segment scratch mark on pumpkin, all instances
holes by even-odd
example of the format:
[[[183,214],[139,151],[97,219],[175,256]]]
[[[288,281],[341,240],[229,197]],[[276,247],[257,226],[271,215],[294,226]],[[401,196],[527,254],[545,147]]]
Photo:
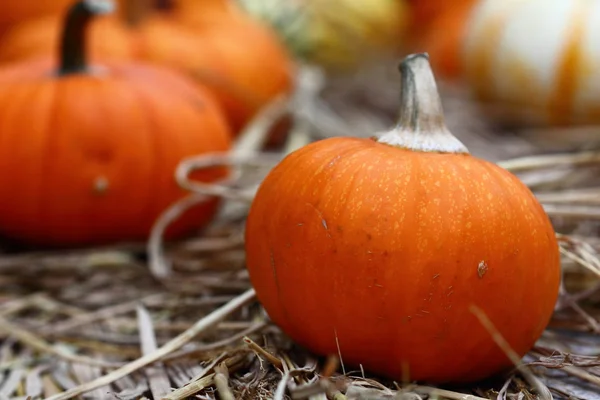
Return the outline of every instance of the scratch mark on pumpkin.
[[[330,234],[328,226],[323,214],[317,207],[310,203],[305,203],[310,206],[316,211],[318,215],[321,220],[321,223],[324,228],[327,232],[327,236],[331,238],[331,234]]]
[[[284,313],[285,318],[289,321],[289,316],[286,309],[285,304],[286,303],[282,301],[281,296],[281,289],[274,258],[273,250],[271,248],[269,251],[270,257],[270,261],[273,275],[275,283],[277,295],[278,301],[279,299],[279,304],[281,304],[283,315]]]
[[[438,274],[435,274],[432,279],[434,279],[434,280],[438,278],[440,276],[439,272]]]

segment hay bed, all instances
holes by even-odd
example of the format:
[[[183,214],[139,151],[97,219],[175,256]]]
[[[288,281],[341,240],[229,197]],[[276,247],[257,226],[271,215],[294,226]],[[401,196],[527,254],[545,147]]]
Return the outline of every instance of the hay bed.
[[[186,203],[176,205],[157,225],[150,244],[125,244],[107,248],[64,251],[36,251],[5,245],[0,258],[0,399],[59,399],[78,398],[101,399],[316,399],[528,399],[543,398],[600,399],[600,231],[598,221],[600,217],[600,153],[594,153],[593,129],[563,132],[535,130],[505,132],[490,125],[457,87],[441,86],[449,127],[476,155],[499,162],[519,175],[539,195],[559,232],[563,257],[564,283],[553,321],[536,346],[523,360],[525,365],[508,375],[470,387],[437,388],[386,381],[360,371],[349,371],[335,359],[317,359],[296,346],[271,324],[255,299],[244,265],[243,239],[244,217],[256,185],[281,154],[311,140],[340,134],[365,136],[390,126],[395,119],[399,81],[395,70],[371,70],[350,78],[326,78],[309,67],[300,74],[298,91],[292,99],[279,99],[253,122],[232,154],[183,162],[179,182],[195,193],[186,202],[191,204],[208,192],[228,199],[222,213],[206,232],[189,240],[165,245],[160,239],[161,226]],[[275,117],[293,108],[294,128],[281,153],[257,154],[252,151],[262,144],[268,127]],[[224,163],[238,164],[240,173],[228,184],[203,186],[186,181],[186,172],[203,164]]]

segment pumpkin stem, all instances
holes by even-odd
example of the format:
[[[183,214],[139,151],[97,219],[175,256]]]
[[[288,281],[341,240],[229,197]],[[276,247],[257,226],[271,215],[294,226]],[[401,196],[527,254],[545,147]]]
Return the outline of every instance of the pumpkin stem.
[[[127,0],[123,2],[124,6],[123,14],[126,25],[130,27],[134,28],[140,25],[146,18],[150,14],[153,9],[154,3],[152,0]]]
[[[68,11],[62,34],[60,53],[60,58],[61,62],[58,74],[61,76],[86,72],[88,67],[86,45],[86,31],[90,21],[96,16],[110,13],[114,10],[115,6],[112,0],[79,0]]]
[[[155,8],[159,10],[168,11],[172,10],[174,7],[173,0],[156,0],[156,3]]]
[[[400,116],[397,124],[394,129],[381,135],[377,141],[386,144],[416,151],[450,153],[469,153],[468,149],[446,128],[443,110],[434,75],[429,62],[429,57],[427,53],[419,53],[407,56],[400,64],[401,82]]]

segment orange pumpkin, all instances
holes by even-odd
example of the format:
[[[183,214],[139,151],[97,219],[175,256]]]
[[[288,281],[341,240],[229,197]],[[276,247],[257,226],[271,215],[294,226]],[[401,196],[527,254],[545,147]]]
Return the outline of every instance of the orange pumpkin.
[[[44,56],[49,56],[55,53],[54,44],[60,40],[64,16],[51,15],[44,17],[30,20],[13,26],[2,35],[2,46],[0,46],[0,61],[6,63]],[[133,60],[136,56],[136,47],[132,36],[126,27],[120,24],[115,24],[114,17],[110,15],[97,18],[89,27],[89,32],[86,38],[89,59],[93,62],[112,60]]]
[[[72,2],[72,0],[2,0],[0,7],[0,30],[5,28],[10,25],[22,22],[26,20],[40,17],[52,14],[60,14],[64,13]]]
[[[447,79],[451,79],[460,77],[462,73],[462,49],[467,23],[475,4],[479,0],[464,0],[455,4],[453,1],[453,7],[430,18],[429,23],[421,29],[417,29],[418,34],[415,34],[412,47],[415,52],[426,52],[430,54],[431,58],[431,63],[435,73],[439,76]],[[424,16],[420,19],[426,19]]]
[[[461,5],[466,2],[467,3],[471,2],[471,0],[456,0],[452,1],[442,0],[406,0],[406,1],[410,8],[413,22],[412,25],[417,28],[427,26],[439,17],[447,13],[451,13],[454,8]]]
[[[59,66],[46,58],[15,63],[0,70],[0,120],[2,127],[0,148],[0,186],[11,190],[0,198],[0,233],[28,242],[52,245],[80,245],[146,238],[157,216],[172,203],[186,194],[175,182],[174,171],[182,158],[208,152],[225,151],[231,147],[230,131],[218,105],[207,92],[180,74],[165,68],[128,62],[108,62],[101,65],[88,65],[85,47],[85,31],[89,19],[108,10],[111,3],[92,0],[80,0],[70,10],[63,33]],[[168,232],[169,239],[201,227],[213,217],[219,203],[213,198],[193,210]],[[197,177],[205,182],[225,177],[228,170],[220,168],[204,172]]]
[[[291,91],[293,82],[293,63],[281,46],[276,42],[274,34],[266,28],[252,22],[241,19],[230,25],[219,24],[200,32],[193,30],[187,31],[157,24],[147,25],[144,33],[148,38],[147,43],[153,43],[144,47],[142,59],[176,68],[196,77],[204,85],[208,86],[224,108],[233,126],[234,131],[238,132],[256,112],[279,94]],[[252,46],[240,45],[252,42]],[[163,40],[151,40],[158,37]]]
[[[245,239],[248,272],[258,297],[274,322],[295,341],[320,355],[340,354],[346,365],[363,365],[367,370],[397,379],[454,382],[477,380],[511,367],[511,363],[470,309],[471,304],[484,311],[518,355],[526,353],[542,333],[553,312],[560,281],[559,251],[552,225],[536,198],[518,178],[495,164],[474,157],[445,127],[441,104],[426,54],[410,55],[402,64],[402,99],[399,126],[375,138],[338,137],[314,142],[290,154],[271,171],[259,188],[248,215]]]
[[[142,58],[150,61],[167,65],[189,73],[211,89],[225,110],[235,132],[239,132],[258,111],[278,95],[292,90],[294,70],[293,60],[281,41],[271,29],[242,12],[240,8],[230,0],[209,0],[202,2],[194,0],[162,0],[162,16],[172,21],[177,21],[177,25],[149,23],[142,26],[141,33],[146,37]],[[242,45],[251,42],[252,46]]]
[[[239,131],[256,113],[277,95],[292,90],[294,66],[293,61],[272,31],[231,6],[233,11],[217,13],[207,2],[207,13],[216,17],[193,20],[203,21],[204,25],[180,22],[180,13],[176,7],[158,12],[144,12],[144,4],[147,0],[123,0],[125,13],[142,11],[139,17],[130,15],[122,19],[107,18],[91,27],[90,38],[91,60],[135,58],[179,69],[193,77],[204,87],[208,87],[224,109],[235,134]],[[0,61],[10,61],[53,52],[53,44],[59,33],[60,20],[56,17],[26,24],[7,32],[0,50]],[[249,47],[243,43],[253,43]]]

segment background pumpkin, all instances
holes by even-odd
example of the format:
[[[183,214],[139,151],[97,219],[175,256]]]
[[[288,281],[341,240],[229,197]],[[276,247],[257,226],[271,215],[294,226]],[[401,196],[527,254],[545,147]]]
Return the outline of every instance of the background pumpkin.
[[[481,0],[477,6],[469,22],[464,45],[465,76],[476,97],[484,102],[501,107],[506,111],[501,116],[520,124],[542,124],[546,125],[595,124],[600,122],[600,29],[596,21],[600,20],[600,2],[577,0],[554,1],[534,0],[513,1],[497,0]]]
[[[201,3],[189,0],[163,0],[161,8],[163,15],[178,23],[176,31],[170,26],[147,23],[141,27],[142,33],[145,37],[142,58],[176,68],[191,75],[209,87],[225,110],[234,132],[238,133],[256,113],[279,94],[290,92],[293,88],[293,78],[295,70],[293,59],[273,31],[244,12],[231,0],[212,0]],[[243,45],[252,42],[252,46]]]
[[[13,24],[22,22],[31,19],[51,14],[59,14],[64,13],[72,2],[72,0],[37,0],[33,1],[29,0],[2,0],[2,3],[0,7],[0,31]]]
[[[470,311],[471,304],[483,310],[515,351],[523,356],[540,336],[553,312],[560,280],[559,250],[551,223],[534,196],[519,179],[495,164],[476,158],[446,129],[431,69],[425,56],[416,54],[403,62],[402,103],[399,126],[376,139],[337,137],[315,142],[295,151],[275,167],[263,181],[252,204],[247,220],[245,241],[248,271],[257,296],[274,322],[295,341],[320,355],[339,354],[347,365],[358,366],[397,379],[420,380],[437,382],[478,380],[513,365]],[[514,312],[527,306],[527,313]]]
[[[131,57],[175,68],[190,75],[204,87],[208,87],[225,111],[234,133],[238,133],[241,129],[256,112],[279,94],[291,91],[293,83],[294,63],[277,37],[271,30],[234,8],[231,12],[215,13],[212,2],[205,3],[209,13],[220,17],[206,19],[204,25],[180,22],[177,16],[177,3],[162,11],[147,8],[149,0],[121,0],[123,11],[132,10],[143,15],[130,15],[126,12],[121,14],[123,18],[107,18],[94,24],[90,30],[91,59],[127,59]],[[4,39],[4,46],[0,50],[0,60],[7,61],[53,53],[55,40],[60,30],[61,18],[55,17],[42,21],[25,24],[8,32]],[[203,9],[197,6],[193,10]],[[244,45],[251,42],[252,46]]]
[[[193,27],[202,27],[208,24],[219,23],[232,18],[240,18],[244,19],[249,16],[239,8],[237,0],[205,0],[201,1],[193,0],[155,0],[156,8],[169,12],[171,17],[186,25]],[[129,0],[120,0],[124,2]]]
[[[279,94],[292,91],[294,67],[292,60],[282,46],[278,44],[277,40],[271,31],[249,20],[239,20],[235,23],[214,25],[199,32],[194,30],[173,32],[157,31],[166,28],[148,24],[146,34],[150,37],[163,37],[163,40],[154,41],[152,45],[144,46],[143,59],[169,66],[188,73],[210,88],[226,111],[234,130],[238,132],[258,110]],[[177,35],[177,39],[171,40],[164,39]],[[241,45],[252,42],[252,46]]]
[[[422,1],[414,3],[415,11],[413,18],[413,24],[414,28],[410,30],[411,34],[411,49],[415,52],[427,52],[431,58],[431,64],[438,77],[451,80],[460,78],[462,73],[462,48],[467,24],[474,5],[480,0],[463,0],[451,2],[444,2],[444,4],[453,4],[449,9],[437,3],[438,9],[435,13],[429,7],[436,5],[437,1]]]
[[[6,63],[44,56],[52,56],[55,52],[54,44],[60,40],[61,33],[64,17],[63,15],[52,15],[28,20],[15,25],[6,30],[2,36],[0,48],[0,62]],[[134,59],[136,56],[134,39],[127,27],[115,22],[113,16],[100,16],[89,25],[89,33],[86,38],[90,61],[96,61],[112,59],[121,60]]]
[[[410,6],[411,20],[411,26],[415,29],[427,28],[431,23],[441,16],[452,11],[457,6],[462,6],[462,4],[471,2],[471,0],[457,0],[449,2],[445,0],[406,0],[406,3]]]
[[[84,30],[90,17],[107,11],[111,3],[82,0],[74,5],[66,24],[57,76],[55,62],[44,59],[15,63],[0,69],[0,120],[2,132],[0,143],[0,186],[10,191],[9,195],[0,196],[0,233],[28,242],[53,245],[77,245],[127,240],[144,239],[157,216],[174,201],[186,194],[175,182],[173,175],[176,167],[182,158],[207,152],[228,150],[231,144],[230,132],[220,109],[208,93],[176,72],[161,67],[125,62],[109,62],[99,66],[89,66],[86,61]],[[212,199],[191,211],[169,230],[168,237],[178,236],[200,227],[214,215],[219,201]],[[220,168],[202,172],[197,178],[210,181],[226,176],[227,170]]]
[[[250,13],[266,21],[275,28],[286,44],[296,56],[310,63],[316,64],[331,72],[353,72],[378,59],[397,55],[404,43],[408,18],[407,6],[404,0],[366,0],[241,0],[242,6]]]

